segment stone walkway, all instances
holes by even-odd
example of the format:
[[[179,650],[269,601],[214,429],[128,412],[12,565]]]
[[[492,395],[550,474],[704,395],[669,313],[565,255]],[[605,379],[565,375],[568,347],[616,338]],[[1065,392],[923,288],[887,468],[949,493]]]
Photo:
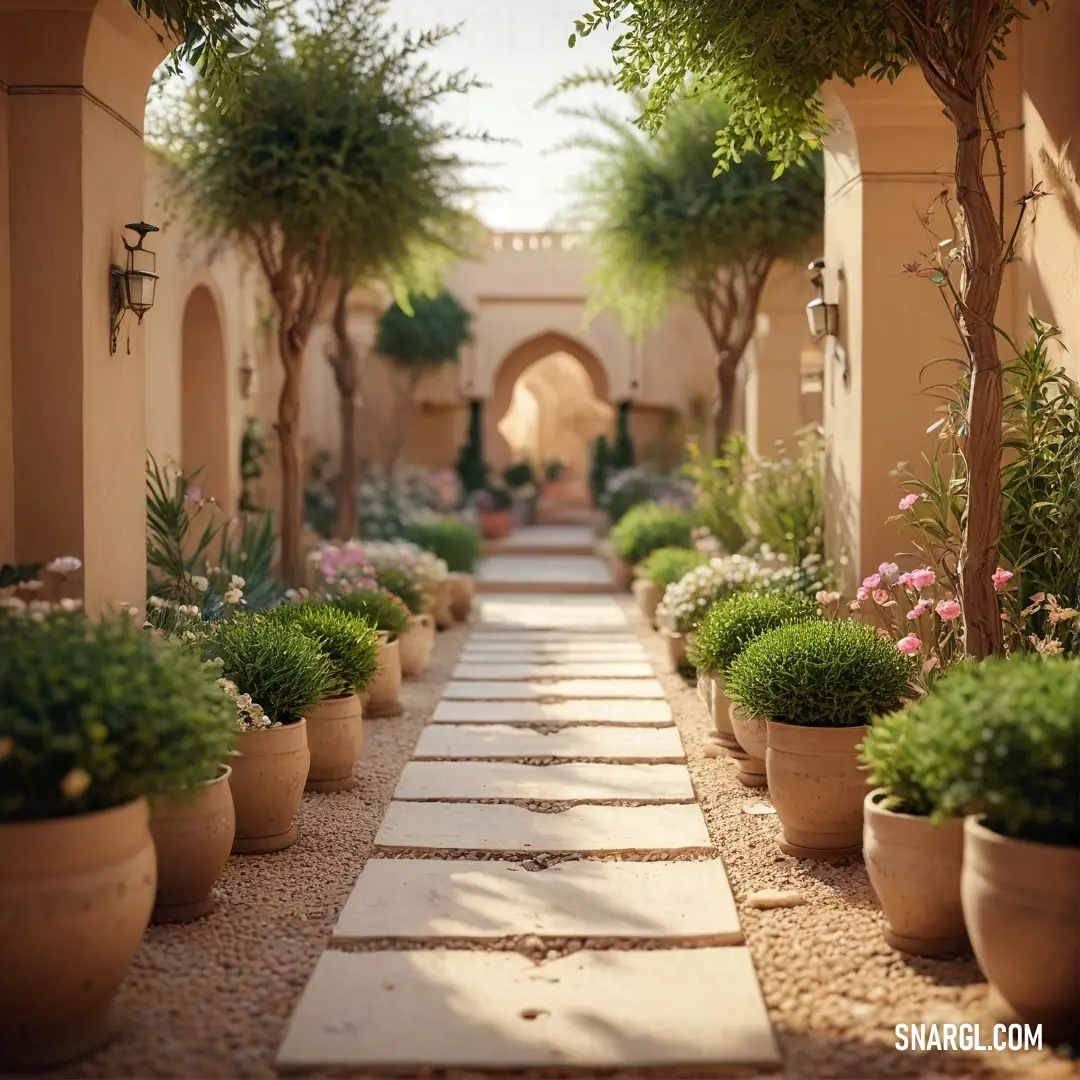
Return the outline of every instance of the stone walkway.
[[[609,596],[501,596],[480,598],[478,620],[439,705],[403,773],[376,839],[376,852],[361,874],[292,1017],[278,1060],[279,1070],[401,1071],[554,1069],[570,1074],[678,1069],[683,1076],[750,1075],[779,1063],[779,1054],[722,863],[712,847],[667,702],[616,598]],[[533,556],[501,556],[534,566]]]

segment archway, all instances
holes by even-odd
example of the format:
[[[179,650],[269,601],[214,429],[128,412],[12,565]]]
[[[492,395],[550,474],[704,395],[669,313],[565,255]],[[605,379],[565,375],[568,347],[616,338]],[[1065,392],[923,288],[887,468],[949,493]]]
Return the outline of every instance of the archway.
[[[558,333],[544,333],[516,346],[499,367],[486,411],[486,444],[489,462],[498,473],[512,460],[530,459],[539,472],[547,461],[558,460],[564,465],[564,501],[587,506],[590,447],[597,434],[611,435],[614,419],[607,372],[598,358],[583,344]]]
[[[201,467],[198,482],[205,496],[215,498],[226,512],[231,512],[231,477],[233,463],[228,431],[228,389],[223,326],[215,300],[207,285],[194,287],[185,304],[181,331],[182,353],[181,396],[181,463],[185,473]]]

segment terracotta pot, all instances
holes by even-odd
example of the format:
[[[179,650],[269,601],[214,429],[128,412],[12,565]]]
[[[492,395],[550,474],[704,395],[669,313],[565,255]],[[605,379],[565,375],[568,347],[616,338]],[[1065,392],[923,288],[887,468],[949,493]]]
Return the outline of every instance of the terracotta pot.
[[[200,787],[191,797],[164,797],[154,800],[149,823],[157,855],[157,894],[152,917],[153,922],[184,922],[206,915],[215,908],[211,890],[225,868],[235,838],[236,820],[229,779],[233,769],[222,765],[218,776]]]
[[[766,776],[772,800],[784,831],[779,846],[784,853],[799,858],[826,860],[857,854],[861,850],[863,807],[866,790],[865,774],[861,771],[856,746],[865,738],[866,726],[838,727],[789,725],[769,720],[767,726]]]
[[[1080,849],[1009,838],[986,828],[978,818],[970,817],[964,821],[964,847],[961,888],[963,914],[976,958],[990,985],[1022,1022],[1044,1025],[1044,1034],[1055,1040],[1075,1036],[1080,1013]]]
[[[432,613],[423,613],[410,618],[409,622],[398,638],[400,660],[403,676],[410,677],[419,677],[427,666],[435,641],[435,623]]]
[[[676,673],[687,663],[687,648],[685,635],[671,631],[666,630],[664,634],[667,646],[669,670]]]
[[[236,835],[232,853],[263,853],[281,850],[295,843],[299,831],[293,819],[300,805],[311,759],[306,721],[302,718],[296,722],[266,729],[240,732],[237,737],[236,754],[231,761],[233,772],[230,782],[236,814]]]
[[[610,572],[617,590],[624,592],[631,589],[634,578],[634,563],[612,552],[607,559]]]
[[[735,736],[730,719],[730,702],[726,694],[722,677],[714,673],[712,683],[711,709],[714,727],[717,734],[716,740],[725,750],[738,752],[742,750]]]
[[[511,509],[502,510],[479,510],[477,514],[478,526],[482,535],[489,539],[501,539],[509,535],[513,526],[513,513]]]
[[[360,754],[363,741],[363,711],[360,697],[355,693],[345,697],[327,698],[305,713],[310,763],[305,789],[318,792],[332,792],[352,789],[358,786],[358,781],[353,775],[353,768]]]
[[[451,585],[451,612],[454,619],[458,622],[467,621],[471,612],[475,583],[474,578],[470,575],[456,572],[448,575]]]
[[[0,824],[0,907],[3,941],[0,965],[0,1061],[5,1068],[35,1069],[68,1063],[102,1046],[116,1032],[110,1006],[133,959],[150,918],[156,887],[156,861],[146,800],[139,799],[125,805],[100,812],[49,820]]]
[[[632,584],[632,591],[641,613],[651,624],[655,625],[655,612],[663,596],[663,589],[653,581],[643,578],[636,578]]]
[[[707,709],[711,710],[713,677],[711,673],[700,668],[697,672],[697,686],[698,696]]]
[[[396,639],[380,643],[378,671],[375,678],[369,687],[365,711],[369,719],[390,717],[399,715],[405,710],[400,701],[400,691],[402,683],[402,673],[399,641]]]
[[[867,872],[886,917],[885,940],[891,947],[913,955],[935,957],[954,955],[965,950],[968,944],[961,904],[960,886],[963,845],[963,821],[959,818],[934,826],[927,817],[895,812],[880,806],[885,791],[878,789],[865,796],[863,846]]]
[[[441,631],[451,628],[455,623],[452,609],[453,595],[453,585],[448,577],[435,583],[432,598],[432,612],[437,629]]]
[[[767,743],[766,723],[739,708],[733,702],[729,704],[728,719],[733,737],[737,744],[738,749],[729,749],[730,756],[736,761],[738,769],[737,778],[744,786],[758,788],[767,786],[765,759]]]

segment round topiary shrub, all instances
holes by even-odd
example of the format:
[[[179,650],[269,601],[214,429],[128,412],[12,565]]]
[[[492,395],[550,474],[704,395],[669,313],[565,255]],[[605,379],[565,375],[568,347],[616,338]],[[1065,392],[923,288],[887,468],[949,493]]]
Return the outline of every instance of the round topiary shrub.
[[[809,597],[796,593],[768,593],[745,592],[736,594],[713,605],[698,625],[688,656],[698,670],[724,673],[750,643],[763,634],[782,626],[817,618],[817,605]]]
[[[92,620],[77,612],[54,612],[39,620],[6,615],[0,608],[0,821],[33,821],[105,810],[141,797],[190,788],[213,778],[233,747],[236,729],[234,704],[215,683],[217,672],[203,665],[198,656],[175,644],[156,642],[123,614]]]
[[[662,588],[678,581],[695,568],[703,565],[709,561],[709,556],[704,553],[682,547],[664,547],[652,551],[645,560],[641,570],[641,576]]]
[[[267,618],[295,627],[317,644],[332,663],[333,688],[326,697],[343,697],[367,687],[375,676],[378,664],[378,637],[374,626],[365,619],[327,604],[297,604],[279,607],[267,613]]]
[[[393,594],[383,589],[354,589],[336,596],[329,604],[342,611],[363,618],[377,630],[393,635],[401,632],[406,625],[410,616],[409,610],[401,600]]]
[[[776,628],[753,640],[731,664],[726,673],[726,690],[730,700],[754,716],[790,725],[844,727],[868,724],[874,717],[898,708],[917,673],[917,661],[900,653],[891,640],[880,637],[872,627],[850,620],[829,621],[817,619]]]
[[[666,547],[692,548],[692,519],[686,512],[676,509],[670,509],[656,503],[645,503],[631,508],[612,529],[610,536],[615,552],[621,557],[631,562],[637,562],[645,558],[655,550]]]
[[[900,713],[876,720],[864,743],[863,759],[871,768],[871,783],[886,788],[891,809],[930,815],[935,820],[970,814],[986,814],[985,826],[1010,838],[1080,847],[1080,666],[1071,661],[1026,656],[962,665],[934,684],[932,691]]]
[[[455,519],[447,518],[435,521],[419,522],[408,525],[404,531],[404,537],[424,550],[428,551],[445,561],[450,572],[472,573],[479,558],[481,546],[479,533],[473,526]]]

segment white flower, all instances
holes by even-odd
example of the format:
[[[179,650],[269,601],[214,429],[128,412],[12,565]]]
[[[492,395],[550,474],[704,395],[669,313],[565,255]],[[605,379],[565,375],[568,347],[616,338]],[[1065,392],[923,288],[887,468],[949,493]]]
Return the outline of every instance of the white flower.
[[[91,783],[91,777],[84,769],[76,767],[69,771],[60,782],[60,789],[65,798],[72,800],[77,799],[85,794]]]
[[[200,593],[205,593],[209,588],[209,580],[205,577],[196,575],[190,578],[191,583],[195,590]]]
[[[148,607],[159,610],[166,606],[166,602],[161,596],[149,596],[147,602]]]
[[[242,599],[242,593],[239,588],[231,588],[224,593],[224,603],[232,605],[238,605]]]
[[[246,583],[245,579],[243,577],[233,574],[230,579],[230,589],[242,590]]]
[[[56,558],[47,564],[45,569],[52,573],[64,575],[75,572],[82,567],[82,563],[79,558],[72,556],[64,556]]]
[[[31,591],[35,592],[43,588],[44,582],[39,579],[32,579],[19,583],[18,587],[20,590]]]
[[[192,643],[196,642],[198,639],[197,635],[191,630],[186,630],[181,636],[182,640]]]
[[[194,618],[200,616],[200,610],[198,606],[194,605],[181,605],[178,609],[178,613],[181,615]]]
[[[27,611],[27,602],[18,597],[14,596],[4,596],[0,598],[0,608],[4,608],[21,615]]]

